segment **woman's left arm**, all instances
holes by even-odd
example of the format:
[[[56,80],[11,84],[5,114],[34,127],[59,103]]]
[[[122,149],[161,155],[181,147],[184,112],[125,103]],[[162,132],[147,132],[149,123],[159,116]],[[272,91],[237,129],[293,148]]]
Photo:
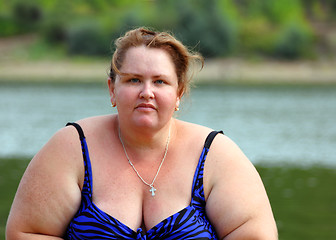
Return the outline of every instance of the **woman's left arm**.
[[[274,240],[278,239],[278,235],[276,225],[268,198],[264,187],[260,177],[255,168],[235,143],[225,136],[217,136],[214,141],[209,152],[206,163],[205,182],[205,191],[207,199],[206,208],[207,215],[214,227],[220,239],[231,240],[237,240],[241,239],[248,240]]]

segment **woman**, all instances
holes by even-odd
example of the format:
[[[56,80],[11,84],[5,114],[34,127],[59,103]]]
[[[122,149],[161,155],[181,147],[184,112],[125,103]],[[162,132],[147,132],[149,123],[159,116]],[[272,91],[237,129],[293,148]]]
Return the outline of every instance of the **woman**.
[[[277,239],[277,231],[269,202],[261,180],[254,167],[237,146],[227,137],[208,128],[178,120],[173,117],[174,112],[178,110],[181,98],[188,89],[188,69],[193,60],[203,60],[200,56],[192,54],[178,41],[167,33],[154,32],[143,28],[139,28],[128,32],[116,41],[116,50],[113,56],[108,83],[112,106],[117,107],[118,115],[99,116],[81,120],[57,132],[33,159],[29,165],[22,179],[12,206],[7,226],[7,239],[189,239]]]

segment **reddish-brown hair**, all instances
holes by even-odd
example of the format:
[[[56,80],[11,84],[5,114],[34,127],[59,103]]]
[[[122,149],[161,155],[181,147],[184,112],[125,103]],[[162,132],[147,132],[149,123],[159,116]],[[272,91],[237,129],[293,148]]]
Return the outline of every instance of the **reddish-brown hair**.
[[[170,55],[175,66],[175,70],[178,78],[178,82],[179,94],[181,96],[189,90],[191,77],[187,75],[193,69],[190,69],[191,64],[197,61],[201,62],[203,68],[204,61],[201,55],[197,53],[193,53],[185,46],[178,40],[170,34],[166,32],[156,32],[142,27],[126,32],[125,35],[119,38],[115,42],[116,49],[114,52],[112,59],[109,76],[114,83],[116,75],[120,73],[119,69],[120,69],[123,63],[127,50],[132,47],[143,46],[162,49],[168,52],[169,56]]]

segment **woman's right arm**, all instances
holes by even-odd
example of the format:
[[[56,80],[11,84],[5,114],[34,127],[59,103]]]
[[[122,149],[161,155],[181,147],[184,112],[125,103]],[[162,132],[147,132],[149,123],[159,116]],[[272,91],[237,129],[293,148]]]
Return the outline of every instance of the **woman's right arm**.
[[[84,169],[80,143],[78,135],[76,131],[73,127],[66,127],[57,132],[32,160],[28,166],[22,178],[12,205],[8,219],[6,229],[6,240],[53,239],[62,239],[69,223],[79,207],[81,199],[81,186],[83,182],[83,175]]]

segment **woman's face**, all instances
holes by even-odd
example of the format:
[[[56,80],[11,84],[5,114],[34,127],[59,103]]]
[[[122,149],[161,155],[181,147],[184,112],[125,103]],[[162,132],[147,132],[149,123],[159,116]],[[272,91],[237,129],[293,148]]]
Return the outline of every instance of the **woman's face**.
[[[138,127],[146,127],[155,129],[159,129],[167,124],[171,118],[175,110],[179,105],[180,99],[178,95],[178,81],[174,65],[169,54],[164,50],[156,48],[150,48],[143,46],[130,48],[126,53],[124,61],[120,69],[121,75],[117,75],[114,84],[109,80],[109,86],[111,97],[111,102],[116,104],[118,109],[119,120],[124,123],[128,123]]]

